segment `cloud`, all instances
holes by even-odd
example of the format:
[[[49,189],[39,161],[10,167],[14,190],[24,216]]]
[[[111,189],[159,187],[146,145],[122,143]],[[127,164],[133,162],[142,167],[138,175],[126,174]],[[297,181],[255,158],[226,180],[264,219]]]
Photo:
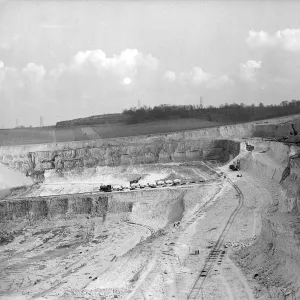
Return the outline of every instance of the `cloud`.
[[[46,74],[46,71],[43,65],[37,65],[33,63],[28,63],[26,67],[22,69],[22,73],[32,82],[34,83],[39,82],[43,80]]]
[[[80,51],[74,56],[72,64],[70,65],[70,69],[73,71],[81,72],[85,70],[89,70],[90,68],[94,68],[99,76],[107,75],[107,72],[123,78],[126,77],[132,77],[136,75],[140,69],[146,69],[150,71],[154,71],[158,69],[159,63],[158,59],[154,57],[150,54],[145,55],[141,53],[136,49],[127,49],[123,51],[118,55],[113,55],[112,57],[108,57],[104,51],[100,49],[96,49],[94,50]]]
[[[253,30],[249,31],[249,35],[246,41],[247,41],[248,45],[254,48],[273,48],[277,47],[285,50],[291,52],[296,52],[300,51],[300,29],[286,29],[284,30],[278,31],[273,35],[271,35],[265,31],[261,31],[257,32]]]
[[[188,72],[184,72],[180,73],[179,78],[179,82],[183,85],[191,85],[195,87],[199,87],[200,86],[208,88],[219,88],[227,86],[230,86],[234,84],[234,80],[229,77],[229,75],[225,74],[220,75],[216,75],[203,71],[200,67],[196,66],[195,66]]]
[[[179,95],[188,93],[192,95],[198,92],[199,88],[212,89],[216,90],[220,88],[233,85],[234,81],[229,75],[208,73],[196,65],[188,71],[177,72],[163,69],[158,59],[151,54],[144,54],[135,49],[127,49],[117,54],[109,56],[101,49],[92,50],[80,51],[70,58],[69,63],[62,63],[51,69],[46,69],[43,65],[31,62],[20,69],[8,67],[0,60],[0,96],[3,103],[7,104],[9,118],[13,120],[17,118],[22,119],[28,116],[27,124],[33,120],[28,115],[42,115],[47,111],[48,122],[55,122],[58,114],[63,114],[63,118],[68,119],[100,113],[114,112],[133,105],[140,99],[146,103],[160,103],[166,95],[175,95],[175,99]],[[0,117],[5,118],[5,114],[1,113]],[[167,83],[175,83],[170,85]]]
[[[60,75],[62,75],[66,70],[67,72],[67,67],[66,65],[61,63],[58,67],[53,69],[48,72],[49,76],[54,79],[58,79]]]
[[[252,82],[253,82],[256,80],[257,70],[261,68],[262,64],[262,62],[260,61],[249,60],[245,63],[241,63],[240,66],[240,71],[241,79],[245,81]]]
[[[102,112],[115,112],[118,105],[117,111],[123,108],[122,103],[128,101],[135,101],[133,96],[141,90],[148,93],[156,89],[158,84],[161,80],[161,71],[159,71],[159,61],[151,54],[145,54],[135,49],[127,49],[117,54],[109,56],[99,48],[94,50],[80,51],[70,58],[70,63],[62,63],[51,69],[47,69],[41,64],[30,62],[22,68],[13,68],[0,61],[0,96],[2,104],[7,105],[8,113],[11,119],[18,118],[25,118],[24,111],[36,114],[42,114],[46,109],[48,117],[54,119],[58,111],[63,111],[66,118],[73,118],[83,113],[89,115],[95,114],[95,111]],[[4,118],[6,114],[2,113],[0,118]],[[27,122],[32,122],[29,118]]]
[[[0,90],[9,90],[18,87],[20,87],[22,84],[18,70],[12,67],[5,66],[3,62],[1,60],[0,63]]]
[[[204,72],[200,67],[194,66],[191,71],[187,72],[181,72],[179,76],[181,82],[185,84],[201,85],[202,84],[209,80],[212,76],[211,74]]]
[[[212,75],[203,71],[200,67],[193,67],[192,71],[190,73],[190,78],[194,84],[199,85],[197,84],[201,84],[207,81],[212,78]]]
[[[166,71],[163,75],[163,80],[165,80],[170,82],[174,82],[176,80],[176,76],[175,72],[171,71]]]

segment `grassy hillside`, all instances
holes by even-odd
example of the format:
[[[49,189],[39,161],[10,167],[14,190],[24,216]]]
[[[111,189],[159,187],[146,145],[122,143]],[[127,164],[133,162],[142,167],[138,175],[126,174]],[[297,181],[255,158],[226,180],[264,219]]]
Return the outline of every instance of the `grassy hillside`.
[[[119,123],[103,124],[87,126],[57,127],[59,128],[52,127],[32,128],[4,129],[0,130],[0,146],[31,144],[37,144],[59,142],[78,141],[120,137],[144,135],[157,134],[162,133],[191,130],[219,126],[231,123],[227,122],[215,122],[193,118],[181,118],[176,120],[163,120],[133,124]],[[255,123],[260,124],[268,123],[269,124],[288,123],[287,135],[289,131],[289,122],[295,122],[295,119],[299,119],[299,115],[291,116],[281,117],[262,122],[262,121]]]
[[[57,142],[78,141],[118,137],[144,135],[188,130],[204,128],[223,125],[220,123],[197,119],[179,119],[177,120],[165,120],[142,123],[143,124],[132,124],[128,125],[124,123],[117,123],[88,126],[58,127],[27,128],[17,129],[4,129],[0,130],[0,146],[31,144],[36,144]]]
[[[94,126],[82,127],[78,126],[74,127],[56,128],[56,137],[57,141],[61,141],[72,140],[78,141],[82,140],[93,139],[97,136],[100,138],[109,138],[153,134],[196,129],[205,128],[209,127],[223,125],[220,123],[214,122],[210,122],[205,120],[195,119],[180,119],[176,120],[163,120],[159,121],[149,122],[138,124],[130,124],[130,125],[122,123],[114,124],[107,124]]]
[[[0,129],[0,146],[4,146],[24,144],[33,144],[46,143],[50,143],[55,141],[55,126],[51,127],[24,128],[8,129]]]

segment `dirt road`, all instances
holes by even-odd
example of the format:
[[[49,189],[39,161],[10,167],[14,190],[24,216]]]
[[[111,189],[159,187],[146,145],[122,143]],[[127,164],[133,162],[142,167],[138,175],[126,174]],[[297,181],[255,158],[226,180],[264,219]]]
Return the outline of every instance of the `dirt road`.
[[[233,250],[224,248],[216,254],[211,272],[205,278],[205,282],[197,294],[191,294],[193,284],[203,270],[206,258],[211,258],[211,251],[218,240],[228,220],[238,204],[238,198],[235,190],[230,184],[226,184],[211,202],[198,212],[196,218],[183,220],[178,228],[169,227],[166,231],[166,235],[159,240],[155,240],[147,246],[152,250],[153,258],[145,268],[145,272],[140,277],[133,290],[125,299],[189,299],[203,299],[224,299],[233,300],[246,299],[250,300],[254,299],[251,285],[249,285],[248,280],[230,258],[230,254]],[[228,230],[224,239],[224,244],[228,242],[245,243],[260,233],[261,227],[261,213],[272,201],[270,194],[262,182],[249,173],[242,172],[242,177],[236,178],[237,172],[228,173],[225,166],[220,171],[226,170],[228,177],[234,182],[244,195],[243,204]],[[195,255],[195,250],[199,250],[199,255]]]

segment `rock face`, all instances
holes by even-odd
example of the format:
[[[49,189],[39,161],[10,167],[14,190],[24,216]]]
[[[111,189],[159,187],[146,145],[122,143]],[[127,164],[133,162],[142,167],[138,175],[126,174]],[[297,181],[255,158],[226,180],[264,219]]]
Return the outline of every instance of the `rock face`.
[[[274,142],[259,142],[253,145],[258,149],[262,149],[262,153],[248,154],[241,161],[241,167],[249,170],[255,173],[258,178],[267,178],[280,184],[281,193],[280,197],[273,197],[273,203],[264,213],[262,221],[262,230],[257,242],[253,246],[244,249],[237,253],[236,258],[239,265],[244,267],[249,276],[253,277],[262,286],[267,288],[271,299],[288,299],[293,292],[295,299],[300,299],[300,284],[299,280],[300,268],[300,253],[299,249],[300,239],[300,224],[299,220],[300,204],[300,147],[286,145]]]
[[[53,219],[70,218],[79,214],[87,214],[95,216],[105,217],[108,211],[108,197],[103,195],[82,196],[76,195],[78,196],[59,196],[43,197],[29,198],[17,200],[0,201],[0,222],[4,222],[18,219],[19,218],[34,221],[42,219]]]
[[[65,143],[55,145],[43,145],[35,149],[31,146],[9,147],[4,147],[0,148],[0,162],[4,163],[10,168],[19,170],[25,173],[32,178],[36,183],[44,180],[44,174],[45,170],[55,169],[58,172],[62,171],[75,170],[80,171],[85,168],[89,168],[99,166],[110,166],[142,164],[192,161],[198,160],[216,160],[222,162],[228,161],[230,157],[235,156],[239,153],[240,147],[238,142],[227,140],[217,140],[207,139],[178,141],[157,139],[156,141],[149,143],[127,143],[103,141],[95,141],[71,144],[75,148],[70,150],[70,145]],[[42,147],[42,151],[38,149]]]

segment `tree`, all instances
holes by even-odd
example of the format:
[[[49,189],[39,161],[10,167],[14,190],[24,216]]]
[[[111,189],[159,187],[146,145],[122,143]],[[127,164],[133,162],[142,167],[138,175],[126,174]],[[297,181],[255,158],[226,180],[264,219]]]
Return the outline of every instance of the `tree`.
[[[286,101],[282,101],[280,104],[280,106],[288,106],[289,104],[289,102],[285,100]]]

